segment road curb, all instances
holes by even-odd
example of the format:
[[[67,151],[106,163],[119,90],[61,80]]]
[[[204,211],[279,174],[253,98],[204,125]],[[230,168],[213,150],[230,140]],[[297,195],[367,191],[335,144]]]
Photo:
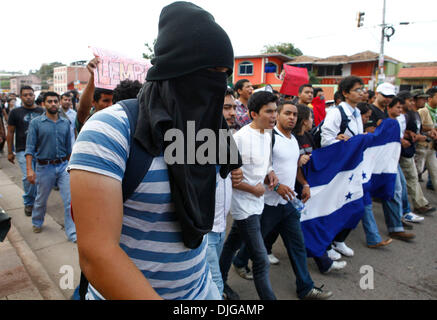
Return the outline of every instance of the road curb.
[[[44,300],[65,300],[64,296],[56,284],[52,280],[45,269],[19,232],[12,222],[11,228],[7,236],[11,244],[15,249],[32,281]]]

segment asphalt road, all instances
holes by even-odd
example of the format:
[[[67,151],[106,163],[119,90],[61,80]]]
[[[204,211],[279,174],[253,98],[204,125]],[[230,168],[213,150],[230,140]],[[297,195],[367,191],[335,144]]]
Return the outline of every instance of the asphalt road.
[[[344,300],[348,299],[357,300],[369,299],[378,300],[405,300],[437,300],[437,212],[432,216],[427,216],[421,224],[414,224],[414,228],[411,232],[416,233],[416,239],[409,243],[395,240],[388,247],[377,249],[370,249],[366,247],[365,238],[361,223],[356,229],[352,231],[346,242],[355,252],[354,257],[341,259],[347,261],[347,265],[345,269],[325,275],[320,274],[313,259],[308,259],[308,268],[316,286],[324,285],[324,289],[331,290],[334,294],[333,299]],[[279,300],[292,300],[297,299],[296,292],[295,277],[282,241],[278,239],[273,248],[273,252],[280,260],[280,264],[269,267],[272,286]],[[242,299],[257,300],[258,298],[253,281],[242,279],[232,269],[229,273],[229,285],[239,294]],[[48,200],[47,213],[59,224],[63,227],[63,206],[59,192],[53,190]],[[19,167],[8,162],[5,155],[0,155],[0,165],[3,171],[21,188],[21,173]],[[382,211],[382,206],[378,203],[374,203],[374,213],[382,238],[387,237],[387,232]],[[423,182],[422,185],[425,195],[432,205],[437,207],[437,197],[435,192],[426,189]],[[228,228],[232,224],[230,215],[228,221]]]

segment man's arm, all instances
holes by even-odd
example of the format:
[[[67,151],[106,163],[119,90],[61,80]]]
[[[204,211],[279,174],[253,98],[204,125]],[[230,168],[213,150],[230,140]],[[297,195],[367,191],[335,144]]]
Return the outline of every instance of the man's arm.
[[[265,189],[262,183],[260,183],[255,186],[250,185],[244,182],[242,182],[237,185],[233,186],[233,188],[246,192],[250,193],[256,196],[256,197],[260,197],[265,193]]]
[[[26,160],[26,173],[27,179],[31,184],[35,184],[36,180],[36,175],[34,171],[32,165],[32,161],[36,150],[37,140],[36,142],[37,136],[37,131],[35,119],[30,122],[27,135],[26,142],[25,156]]]
[[[340,131],[341,121],[341,116],[340,112],[337,108],[332,110],[327,114],[323,124],[321,128],[321,146],[324,147],[330,145],[339,141],[337,138]]]
[[[310,187],[304,175],[301,167],[298,167],[297,177],[297,181],[303,186],[301,197],[302,195],[302,201],[305,203],[311,196],[310,191]]]
[[[97,56],[88,63],[87,68],[90,73],[90,77],[88,82],[80,99],[77,110],[77,119],[82,125],[86,120],[89,115],[92,105],[93,97],[95,88],[94,81],[94,71],[97,67],[100,60]]]
[[[123,250],[119,246],[122,225],[123,207],[121,181],[99,174],[78,170],[71,170],[70,175],[71,193],[78,243],[80,266],[90,283],[107,299],[115,299],[119,300],[126,299],[140,299],[144,300],[161,299],[141,272]]]
[[[9,125],[8,126],[7,142],[8,148],[8,161],[9,161],[14,164],[15,155],[14,155],[12,151],[13,147],[13,140],[15,132],[15,126]]]
[[[34,184],[35,184],[36,180],[36,174],[33,169],[32,167],[32,163],[33,157],[31,154],[26,154],[25,159],[26,157],[26,177],[29,183]]]

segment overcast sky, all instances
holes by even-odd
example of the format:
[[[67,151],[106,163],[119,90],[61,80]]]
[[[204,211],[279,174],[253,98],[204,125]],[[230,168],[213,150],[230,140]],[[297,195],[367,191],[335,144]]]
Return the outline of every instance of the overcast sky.
[[[42,64],[57,61],[67,64],[77,60],[90,60],[93,56],[87,46],[92,45],[120,52],[131,58],[140,58],[145,50],[144,43],[153,41],[157,36],[159,15],[163,7],[174,1],[156,0],[151,1],[139,0],[1,0],[0,8],[2,13],[1,19],[2,43],[0,50],[0,70],[27,72],[31,69],[38,69]],[[282,42],[291,42],[305,54],[324,58],[333,55],[350,55],[367,50],[379,52],[382,17],[383,0],[299,0],[254,0],[250,1],[238,0],[195,0],[194,3],[209,11],[228,34],[233,44],[235,56],[261,53],[264,45]],[[437,39],[435,35],[437,28],[437,0],[387,0],[386,22],[394,25],[396,32],[389,42],[385,43],[385,54],[404,62],[414,62],[437,61]],[[358,11],[365,11],[364,27],[357,29],[356,15]],[[399,25],[402,21],[415,22],[407,26]]]

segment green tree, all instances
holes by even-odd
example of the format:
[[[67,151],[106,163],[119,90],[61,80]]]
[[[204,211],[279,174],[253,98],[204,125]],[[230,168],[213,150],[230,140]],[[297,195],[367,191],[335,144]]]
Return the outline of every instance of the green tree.
[[[58,62],[54,62],[47,64],[45,63],[41,65],[40,69],[33,73],[41,79],[41,86],[43,90],[45,90],[49,89],[49,86],[48,81],[53,78],[53,69],[60,66],[65,66],[65,64]]]
[[[292,57],[296,56],[300,56],[303,55],[302,51],[294,46],[292,43],[277,43],[279,44],[269,45],[265,45],[263,50],[262,53],[271,53],[278,52]]]
[[[309,82],[311,84],[320,84],[320,81],[313,72],[309,71],[308,70]]]
[[[153,42],[153,43],[151,46],[147,41],[145,44],[146,50],[147,48],[147,53],[144,53],[142,54],[144,59],[146,59],[150,60],[154,58],[154,49],[153,49],[156,43],[157,39],[156,38]]]

